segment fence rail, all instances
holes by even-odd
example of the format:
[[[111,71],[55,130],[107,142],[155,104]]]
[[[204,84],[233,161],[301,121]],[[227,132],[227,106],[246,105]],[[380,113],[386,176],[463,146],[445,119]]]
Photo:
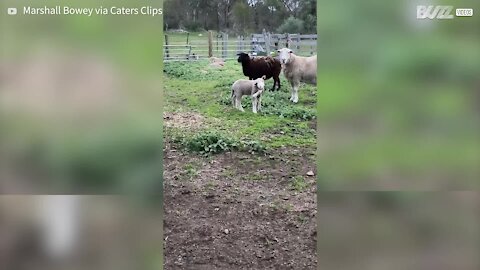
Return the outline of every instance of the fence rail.
[[[206,38],[195,40],[190,40],[188,33],[186,42],[169,42],[169,36],[165,34],[165,44],[163,45],[164,55],[164,61],[192,61],[209,58],[214,56],[225,59],[235,59],[238,52],[244,52],[261,55],[266,55],[273,51],[284,47],[291,48],[299,55],[307,56],[316,54],[317,44],[317,35],[283,34],[275,34],[263,32],[262,34],[254,34],[247,36],[238,36],[234,38],[229,38],[228,34],[224,33],[220,33],[214,36],[211,30]]]

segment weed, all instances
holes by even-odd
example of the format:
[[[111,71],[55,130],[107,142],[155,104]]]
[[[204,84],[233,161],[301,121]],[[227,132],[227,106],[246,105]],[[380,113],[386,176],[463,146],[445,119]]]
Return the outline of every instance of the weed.
[[[199,173],[198,170],[194,164],[189,163],[189,164],[186,165],[184,169],[185,170],[185,174],[190,178],[192,178],[198,176]]]
[[[300,192],[304,191],[307,187],[308,185],[305,180],[303,176],[297,176],[293,177],[291,182],[290,185],[292,189],[297,191]]]
[[[199,152],[206,155],[216,154],[224,152],[235,151],[244,151],[252,153],[264,153],[267,151],[267,147],[258,141],[248,141],[240,140],[231,136],[212,130],[205,131],[202,131],[192,136],[187,136],[181,137],[182,135],[173,138],[173,142],[178,143],[190,151],[195,152]]]
[[[194,135],[193,137],[185,139],[183,143],[186,148],[191,151],[204,153],[207,154],[214,154],[227,151],[238,150],[239,146],[238,142],[235,140],[222,134],[218,133],[214,131],[207,131]]]
[[[211,181],[207,182],[205,185],[205,189],[208,190],[214,190],[217,186],[217,184],[215,182]]]

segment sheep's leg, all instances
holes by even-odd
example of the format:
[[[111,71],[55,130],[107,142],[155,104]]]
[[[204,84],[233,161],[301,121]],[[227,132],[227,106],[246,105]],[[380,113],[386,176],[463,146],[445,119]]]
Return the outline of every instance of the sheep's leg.
[[[257,113],[257,109],[258,99],[257,97],[252,97],[252,109],[253,113]]]
[[[293,100],[291,100],[295,103],[298,103],[298,98],[299,100],[298,94],[299,84],[296,84],[293,88]]]
[[[280,82],[278,77],[273,77],[274,83],[272,90],[272,91],[279,90],[280,88]],[[279,85],[278,86],[278,87],[275,86]]]
[[[293,101],[294,99],[295,83],[291,82],[291,88],[292,86],[291,91],[291,96],[290,101],[294,102]]]
[[[260,111],[261,109],[261,96],[259,96],[257,102],[257,111]]]

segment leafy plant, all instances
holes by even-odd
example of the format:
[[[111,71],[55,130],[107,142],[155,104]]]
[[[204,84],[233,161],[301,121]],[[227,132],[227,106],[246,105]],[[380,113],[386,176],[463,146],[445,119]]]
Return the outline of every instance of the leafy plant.
[[[192,136],[186,136],[181,139],[177,138],[172,141],[178,142],[189,151],[198,152],[208,155],[231,151],[245,151],[253,153],[263,153],[267,150],[266,146],[261,143],[257,141],[246,141],[237,139],[215,131],[206,131],[198,133]]]
[[[234,150],[238,149],[239,145],[236,141],[228,137],[213,131],[209,131],[195,135],[191,138],[184,139],[184,144],[188,150],[193,151],[200,152],[208,154],[214,154],[222,152]]]

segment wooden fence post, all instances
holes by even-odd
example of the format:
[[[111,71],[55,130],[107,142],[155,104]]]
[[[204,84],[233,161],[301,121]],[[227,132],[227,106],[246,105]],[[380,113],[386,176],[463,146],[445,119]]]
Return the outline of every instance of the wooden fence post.
[[[244,52],[244,36],[242,36],[244,35],[240,36],[240,51],[238,52]]]
[[[236,51],[238,54],[241,50],[241,36],[239,36],[237,38]]]
[[[169,43],[168,36],[166,33],[165,38],[165,55],[167,59],[170,57],[169,52]]]
[[[297,43],[296,50],[299,51],[300,51],[300,47],[301,39],[300,34],[298,34],[297,39]]]
[[[192,47],[193,46],[189,45],[189,50],[187,58],[189,60],[191,60],[192,52]]]
[[[208,53],[210,59],[213,55],[213,35],[212,31],[209,31],[208,34]]]
[[[270,48],[271,44],[271,37],[270,33],[267,33],[265,36],[266,50],[266,54],[269,55],[270,55],[271,47]]]
[[[311,42],[311,47],[310,50],[312,56],[314,53],[314,44],[313,46],[314,41],[313,43],[314,39],[312,35],[311,41],[312,43]],[[318,44],[318,41],[317,42]]]
[[[224,33],[223,32],[222,39],[223,42],[222,47],[223,48],[222,57],[224,59],[226,59],[228,55],[227,51],[228,47],[228,34]]]

